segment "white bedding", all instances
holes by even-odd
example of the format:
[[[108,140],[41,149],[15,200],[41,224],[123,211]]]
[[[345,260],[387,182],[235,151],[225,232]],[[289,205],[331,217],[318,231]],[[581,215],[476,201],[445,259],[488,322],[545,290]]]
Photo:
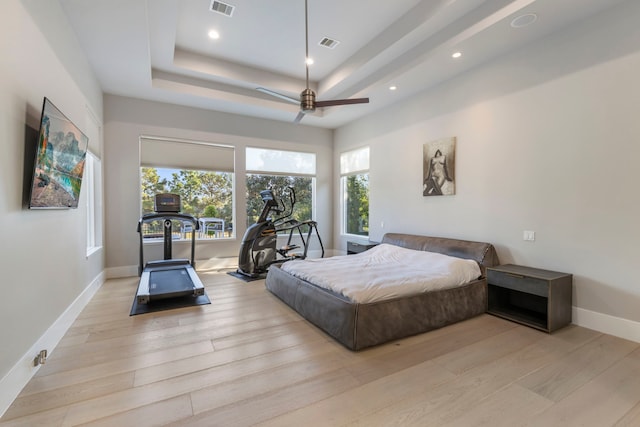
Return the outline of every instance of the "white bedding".
[[[290,261],[282,264],[282,270],[316,285],[343,295],[357,303],[367,303],[432,291],[457,287],[476,279],[482,275],[477,261],[463,259],[437,253],[413,250],[387,244],[381,244],[364,252],[353,255],[338,256],[327,258]]]

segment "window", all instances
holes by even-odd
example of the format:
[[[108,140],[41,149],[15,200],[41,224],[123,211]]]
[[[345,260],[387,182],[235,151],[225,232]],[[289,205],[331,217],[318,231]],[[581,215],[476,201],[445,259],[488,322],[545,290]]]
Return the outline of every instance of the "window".
[[[179,194],[181,199],[181,212],[198,218],[200,222],[200,231],[196,237],[203,239],[214,239],[234,236],[233,222],[234,212],[233,194],[234,184],[233,163],[235,150],[231,147],[188,141],[180,141],[143,137],[141,141],[141,206],[142,214],[154,212],[154,196],[159,193],[172,193]],[[173,220],[172,229],[174,239],[190,239],[194,230],[191,224]],[[159,221],[144,224],[143,238],[163,238],[163,228]]]
[[[102,164],[100,160],[102,127],[101,123],[91,108],[87,105],[85,108],[85,120],[86,126],[85,131],[89,141],[89,145],[85,160],[85,165],[83,177],[82,190],[85,194],[86,232],[86,253],[87,257],[100,249],[103,244],[103,197]]]
[[[88,150],[85,162],[84,181],[83,185],[86,190],[87,238],[87,256],[99,249],[102,245],[102,181],[101,160]]]
[[[343,213],[342,230],[343,234],[349,234],[363,236],[369,236],[369,147],[359,149],[342,153],[340,159],[341,179],[342,209]]]
[[[310,153],[252,148],[247,148],[246,153],[247,187],[247,226],[256,222],[264,205],[259,192],[266,189],[272,189],[276,195],[286,203],[286,207],[289,208],[289,187],[293,188],[295,192],[296,202],[292,218],[302,221],[313,219],[313,213],[316,166],[316,154]]]

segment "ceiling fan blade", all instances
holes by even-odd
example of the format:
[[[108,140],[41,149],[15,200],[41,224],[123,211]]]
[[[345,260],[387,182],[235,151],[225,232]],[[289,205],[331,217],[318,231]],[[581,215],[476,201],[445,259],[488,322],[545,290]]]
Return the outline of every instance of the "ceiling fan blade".
[[[300,100],[298,99],[292,98],[286,95],[281,94],[277,92],[265,88],[259,87],[255,89],[261,92],[281,99],[294,104],[298,105],[300,104]]]
[[[349,99],[340,99],[320,101],[316,101],[315,105],[320,108],[323,107],[341,105],[359,104],[364,103],[369,103],[369,98],[353,98]]]
[[[294,120],[294,123],[299,123],[305,115],[305,113],[301,111],[300,111]]]

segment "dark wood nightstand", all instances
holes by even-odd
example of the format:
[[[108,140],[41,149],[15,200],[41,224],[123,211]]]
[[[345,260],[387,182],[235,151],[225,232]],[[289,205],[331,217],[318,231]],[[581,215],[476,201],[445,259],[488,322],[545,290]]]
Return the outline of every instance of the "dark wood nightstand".
[[[571,323],[572,309],[572,274],[563,273],[510,264],[487,268],[488,298],[488,313],[536,328],[550,333]]]
[[[374,242],[362,243],[350,241],[348,241],[347,244],[347,253],[348,255],[360,253],[378,245],[380,243]]]

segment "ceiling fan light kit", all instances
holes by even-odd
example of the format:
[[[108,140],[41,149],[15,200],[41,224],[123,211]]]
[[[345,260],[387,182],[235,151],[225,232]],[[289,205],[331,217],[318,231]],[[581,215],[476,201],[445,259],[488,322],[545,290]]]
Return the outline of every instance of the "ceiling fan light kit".
[[[369,103],[369,98],[361,98],[339,99],[320,101],[316,101],[316,93],[310,89],[309,80],[309,59],[308,28],[308,0],[305,0],[305,37],[306,49],[305,53],[306,81],[306,88],[301,92],[299,101],[290,97],[265,88],[259,87],[255,89],[260,92],[300,105],[300,111],[294,120],[294,123],[298,123],[303,118],[305,114],[315,112],[317,108],[321,108],[330,106],[347,105],[354,104]]]

